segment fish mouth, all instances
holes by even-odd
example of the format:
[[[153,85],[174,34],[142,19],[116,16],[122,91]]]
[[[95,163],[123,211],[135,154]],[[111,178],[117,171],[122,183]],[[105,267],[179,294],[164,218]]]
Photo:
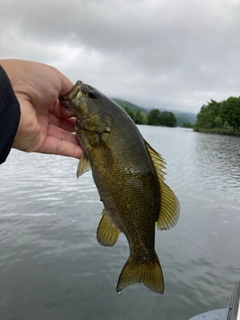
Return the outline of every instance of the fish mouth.
[[[93,87],[89,85],[82,82],[83,81],[78,80],[74,86],[72,88],[67,94],[63,95],[58,98],[61,104],[74,114],[75,113],[74,106],[76,101],[82,97],[89,99],[98,99],[99,95],[99,92]]]
[[[58,97],[58,99],[63,106],[74,115],[75,115],[76,111],[76,108],[79,104],[79,100],[83,98],[83,100],[87,101],[88,100],[93,100],[97,99],[101,97],[101,95],[98,90],[91,86],[79,80],[78,80],[69,92],[66,94]]]
[[[76,82],[76,83],[68,93],[64,95],[60,96],[59,97],[59,101],[62,102],[70,100],[74,101],[79,95],[82,91],[81,92],[81,87],[83,84],[83,82],[79,80],[79,81]]]
[[[62,105],[67,109],[74,114],[75,112],[73,105],[74,101],[82,96],[81,86],[83,85],[83,82],[79,80],[76,83],[68,93],[64,95],[58,97],[59,100]]]

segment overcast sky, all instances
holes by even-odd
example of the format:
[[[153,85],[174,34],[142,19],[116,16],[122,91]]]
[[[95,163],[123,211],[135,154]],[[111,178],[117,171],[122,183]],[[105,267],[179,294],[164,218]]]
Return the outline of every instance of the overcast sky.
[[[111,97],[126,99],[143,107],[186,111],[198,113],[202,105],[211,99],[220,101],[231,96],[240,96],[240,0],[97,0],[0,0],[0,58],[18,58],[46,63],[56,67],[74,82],[79,79],[94,86]]]

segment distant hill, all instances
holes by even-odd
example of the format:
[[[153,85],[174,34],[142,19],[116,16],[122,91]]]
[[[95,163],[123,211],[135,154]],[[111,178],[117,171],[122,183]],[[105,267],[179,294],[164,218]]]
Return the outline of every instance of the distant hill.
[[[161,111],[170,111],[174,113],[176,117],[177,121],[177,126],[181,127],[184,122],[190,122],[191,124],[195,124],[196,122],[196,114],[188,112],[176,111],[175,109],[174,111],[170,110],[162,109],[158,109]],[[112,100],[113,100],[123,108],[128,108],[134,112],[135,114],[137,111],[141,111],[147,114],[150,110],[151,109],[144,108],[134,104],[128,101],[118,98],[112,98]]]
[[[177,119],[177,126],[181,127],[184,122],[188,122],[192,124],[195,124],[196,122],[196,114],[191,113],[187,112],[185,112],[173,111],[173,112],[175,115]]]
[[[147,111],[142,108],[128,101],[117,98],[112,98],[112,100],[116,102],[118,104],[123,108],[128,108],[134,112],[141,111],[142,111],[146,112]]]

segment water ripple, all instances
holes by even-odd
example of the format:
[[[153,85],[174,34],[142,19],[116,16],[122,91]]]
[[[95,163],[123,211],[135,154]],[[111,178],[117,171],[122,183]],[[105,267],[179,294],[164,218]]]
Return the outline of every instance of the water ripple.
[[[166,180],[177,195],[181,204],[181,217],[176,227],[167,232],[156,231],[156,250],[160,259],[165,279],[165,292],[163,296],[156,295],[139,283],[124,290],[120,296],[114,293],[119,274],[129,255],[129,249],[125,236],[121,235],[116,245],[111,249],[99,246],[96,239],[96,229],[101,218],[102,206],[90,172],[76,179],[77,160],[63,157],[37,154],[27,154],[13,150],[6,163],[0,167],[1,180],[0,187],[0,318],[5,320],[16,319],[34,320],[101,319],[122,319],[141,320],[145,319],[178,320],[185,320],[197,314],[213,309],[227,307],[231,291],[240,274],[240,230],[240,159],[239,138],[200,134],[187,130],[140,126],[142,134],[165,159],[167,163],[167,173]]]

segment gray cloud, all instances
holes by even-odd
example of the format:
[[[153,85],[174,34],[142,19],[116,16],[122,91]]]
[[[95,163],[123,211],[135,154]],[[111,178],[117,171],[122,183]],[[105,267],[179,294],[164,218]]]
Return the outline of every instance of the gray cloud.
[[[240,78],[240,6],[239,1],[227,0],[195,0],[190,2],[186,0],[130,1],[101,0],[37,1],[1,0],[0,26],[2,31],[0,35],[1,51],[1,58],[11,57],[34,60],[54,65],[69,77],[73,82],[80,79],[92,84],[108,95],[127,99],[142,106],[178,109],[198,112],[203,104],[211,99],[222,100],[231,95],[239,96]]]

